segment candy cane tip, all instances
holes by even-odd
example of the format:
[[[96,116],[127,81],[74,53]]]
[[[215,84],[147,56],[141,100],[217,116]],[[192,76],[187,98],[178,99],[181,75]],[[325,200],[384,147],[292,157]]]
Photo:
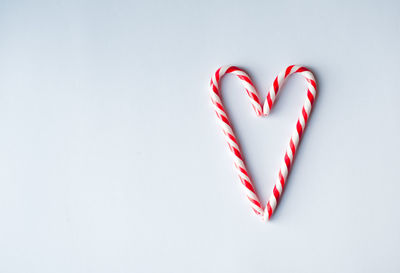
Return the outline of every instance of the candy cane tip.
[[[268,222],[270,218],[267,212],[265,211],[261,217],[261,221],[264,222]]]

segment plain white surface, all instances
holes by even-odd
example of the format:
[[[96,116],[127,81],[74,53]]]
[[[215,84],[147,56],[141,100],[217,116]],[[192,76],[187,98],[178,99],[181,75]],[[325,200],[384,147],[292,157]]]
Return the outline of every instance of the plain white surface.
[[[298,272],[400,272],[399,172],[400,96],[399,90],[400,4],[395,1],[256,1],[252,2],[236,1],[0,1],[0,272]],[[243,195],[208,97],[209,78],[219,65],[236,64],[249,72],[263,98],[277,72],[291,63],[310,67],[318,78],[319,96],[302,142],[283,197],[271,222],[263,224],[252,213]],[[303,80],[299,77],[290,78],[269,118],[256,118],[238,80],[228,76],[222,82],[222,93],[239,137],[252,175],[264,202],[270,193],[286,146],[305,95]]]

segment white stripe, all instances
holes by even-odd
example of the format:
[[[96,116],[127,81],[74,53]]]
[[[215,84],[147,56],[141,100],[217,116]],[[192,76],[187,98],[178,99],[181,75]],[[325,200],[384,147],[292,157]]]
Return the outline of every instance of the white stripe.
[[[272,194],[269,200],[269,201],[272,211],[274,211],[276,207],[277,201],[274,195],[275,194]]]
[[[220,69],[219,75],[219,79],[221,79],[224,74],[226,73],[227,69],[228,69],[232,66],[222,66]]]

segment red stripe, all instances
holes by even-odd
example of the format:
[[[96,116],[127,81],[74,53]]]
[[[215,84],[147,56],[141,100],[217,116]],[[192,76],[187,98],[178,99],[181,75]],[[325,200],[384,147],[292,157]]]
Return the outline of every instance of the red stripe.
[[[231,150],[237,157],[243,161],[240,151],[235,148],[235,147],[230,144],[228,144]]]
[[[269,215],[268,219],[270,219],[270,218],[272,214],[272,209],[270,205],[270,202],[268,202],[266,207]]]
[[[288,170],[290,169],[291,162],[289,157],[288,156],[286,152],[285,155],[284,160]]]
[[[290,142],[289,144],[293,155],[295,154],[296,150],[296,149],[293,142],[292,138],[291,137]]]
[[[314,96],[308,89],[307,96],[310,101],[310,102],[312,106],[314,102]]]
[[[316,82],[314,80],[307,78],[306,79],[312,86],[313,84],[314,89],[316,89]]]
[[[291,70],[294,66],[295,65],[292,65],[288,67],[287,68],[285,72],[285,78],[290,74]]]
[[[275,95],[276,95],[279,89],[278,77],[276,77],[273,84]]]
[[[300,67],[296,72],[298,73],[302,72],[309,71],[308,69],[304,67]]]
[[[255,194],[255,191],[253,187],[249,182],[244,179],[241,180],[245,182],[243,183],[245,187]]]
[[[272,107],[272,101],[270,95],[270,93],[268,93],[267,98],[267,100],[269,108],[270,110]]]
[[[219,82],[219,73],[221,69],[220,67],[216,72],[215,75],[216,81]]]
[[[236,139],[234,138],[235,137],[226,131],[224,129],[223,132],[226,136],[229,136],[227,137],[231,140],[237,145]]]
[[[229,67],[226,71],[226,73],[231,73],[235,71],[239,71],[238,70],[240,71],[240,69],[235,66],[233,66]]]
[[[280,194],[276,187],[277,186],[274,186],[273,191],[273,193],[277,201],[279,200],[280,196]]]
[[[241,167],[237,165],[237,168],[244,174],[248,177],[249,177],[249,176],[246,170]]]
[[[253,198],[248,197],[249,200],[258,207],[261,208],[261,204],[256,200],[252,199]]]
[[[216,101],[212,100],[215,106],[225,113],[226,114],[222,105]]]
[[[300,138],[302,134],[302,127],[299,120],[298,121],[296,125],[296,128],[299,135]]]
[[[229,126],[230,126],[229,120],[223,115],[219,114],[221,113],[216,112],[218,117],[225,123]]]
[[[282,190],[285,184],[285,180],[280,170],[279,173],[279,178],[282,188]]]
[[[307,122],[308,116],[305,110],[304,106],[303,105],[302,112],[305,122]]]
[[[212,83],[212,88],[214,93],[219,96],[219,91],[217,87],[213,84]]]
[[[260,104],[259,99],[257,95],[251,92],[247,89],[246,90],[247,94],[254,100],[259,104]]]
[[[239,177],[243,185],[249,190],[255,194],[256,194],[254,189],[252,185],[245,179],[240,176]]]
[[[223,130],[224,134],[228,136],[237,146],[238,144],[234,136],[227,132]]]
[[[239,79],[246,81],[248,83],[254,87],[254,86],[249,77],[242,75],[237,75]]]

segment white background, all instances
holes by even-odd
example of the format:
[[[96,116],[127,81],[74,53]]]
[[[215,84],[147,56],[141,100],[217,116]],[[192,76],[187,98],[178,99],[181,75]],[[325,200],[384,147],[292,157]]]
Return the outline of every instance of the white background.
[[[0,1],[0,273],[59,272],[356,272],[400,272],[399,172],[400,94],[399,88],[400,4],[396,1],[47,1],[4,1]],[[212,74],[220,65],[236,64],[250,73],[263,99],[276,74],[290,64],[305,65],[314,71],[319,87],[319,95],[278,209],[269,223],[264,224],[252,213],[245,199],[209,100],[208,83]],[[257,119],[239,82],[233,77],[223,78],[222,93],[242,146],[250,171],[264,203],[269,196],[288,141],[305,96],[304,81],[296,75],[287,82],[270,117]]]

